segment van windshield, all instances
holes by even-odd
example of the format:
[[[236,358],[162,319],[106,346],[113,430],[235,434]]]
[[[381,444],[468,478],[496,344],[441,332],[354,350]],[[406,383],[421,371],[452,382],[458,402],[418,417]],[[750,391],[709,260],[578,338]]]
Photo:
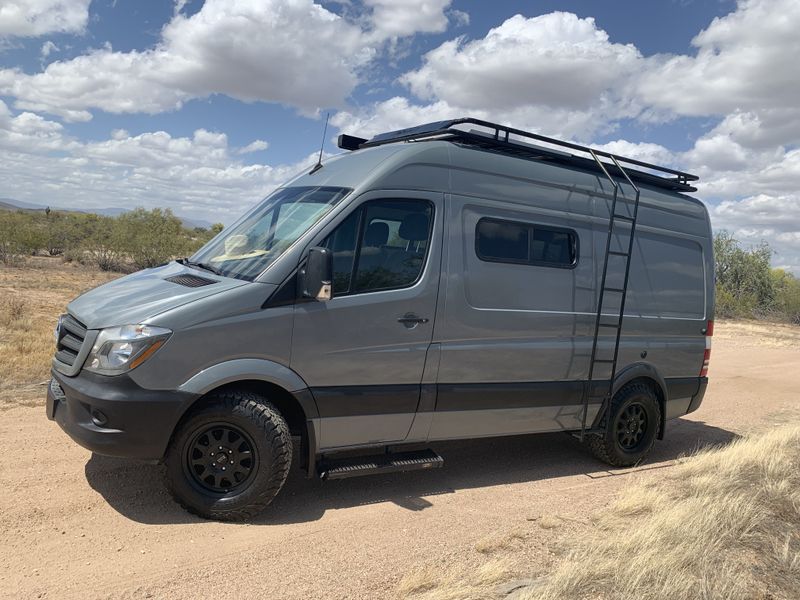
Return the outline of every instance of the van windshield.
[[[333,187],[288,187],[277,190],[237,223],[222,232],[190,257],[189,264],[210,270],[224,276],[253,280],[304,233],[327,213],[351,190],[347,188]]]

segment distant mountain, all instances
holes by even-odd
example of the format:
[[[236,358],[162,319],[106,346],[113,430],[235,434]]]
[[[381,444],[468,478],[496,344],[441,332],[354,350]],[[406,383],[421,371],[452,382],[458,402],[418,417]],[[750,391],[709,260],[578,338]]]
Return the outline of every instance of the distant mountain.
[[[38,211],[43,211],[46,207],[44,206],[9,198],[0,198],[0,210],[15,210]],[[129,211],[126,209],[115,207],[92,209],[68,209],[51,205],[50,209],[62,212],[70,212],[91,213],[109,216],[117,216]],[[179,215],[176,215],[182,222],[185,227],[190,228],[200,227],[208,228],[213,224],[204,220],[184,217]]]

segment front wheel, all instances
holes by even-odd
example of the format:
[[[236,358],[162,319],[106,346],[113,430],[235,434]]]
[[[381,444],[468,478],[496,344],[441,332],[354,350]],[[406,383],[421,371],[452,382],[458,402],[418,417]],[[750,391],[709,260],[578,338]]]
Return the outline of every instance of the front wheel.
[[[601,435],[591,435],[586,440],[588,447],[597,458],[613,466],[626,467],[640,463],[652,449],[660,429],[661,413],[658,400],[652,388],[643,382],[634,382],[626,385],[617,392],[612,400],[606,421],[605,433]]]
[[[282,487],[289,472],[292,453],[292,441],[287,423],[275,407],[257,394],[239,391],[227,391],[215,394],[207,405],[190,415],[176,431],[167,453],[166,464],[167,485],[174,498],[188,511],[205,518],[224,520],[242,520],[251,518],[263,510],[274,498]]]

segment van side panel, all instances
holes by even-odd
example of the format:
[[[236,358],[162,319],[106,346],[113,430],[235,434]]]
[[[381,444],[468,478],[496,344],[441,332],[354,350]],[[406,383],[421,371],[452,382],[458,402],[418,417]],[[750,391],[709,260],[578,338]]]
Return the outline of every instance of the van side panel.
[[[586,381],[613,188],[607,180],[579,171],[453,148],[452,194],[447,197],[446,271],[434,335],[441,348],[436,407],[429,438],[446,439],[580,428],[582,390]],[[644,363],[664,381],[666,418],[684,415],[700,386],[699,371],[705,346],[704,327],[713,312],[713,260],[708,213],[700,202],[679,195],[643,188],[617,370],[622,373],[627,366]],[[580,237],[578,264],[572,269],[481,261],[475,250],[475,227],[482,217],[571,229]],[[618,212],[632,209],[633,190],[622,185]],[[600,337],[599,353],[613,353],[614,337],[611,331]],[[622,284],[624,262],[617,270],[611,262],[608,285]],[[625,236],[612,242],[612,249],[624,250]],[[608,380],[610,372],[595,371],[594,380]],[[590,405],[588,422],[596,416],[600,405]]]
[[[588,372],[588,358],[591,346],[592,307],[594,296],[593,246],[591,242],[591,218],[558,210],[499,200],[491,200],[453,194],[447,200],[449,226],[446,289],[440,296],[445,305],[438,312],[434,338],[441,343],[437,404],[429,437],[441,439],[572,429],[580,426],[582,388]],[[501,221],[554,227],[574,232],[579,238],[579,258],[573,269],[485,261],[476,253],[476,228],[482,217]]]

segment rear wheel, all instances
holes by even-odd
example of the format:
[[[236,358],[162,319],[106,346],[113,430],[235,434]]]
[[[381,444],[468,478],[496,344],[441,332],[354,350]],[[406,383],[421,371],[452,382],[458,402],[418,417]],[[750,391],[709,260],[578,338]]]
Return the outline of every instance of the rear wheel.
[[[250,518],[262,511],[276,496],[288,475],[292,453],[292,442],[287,423],[276,408],[259,395],[238,391],[227,391],[215,394],[205,406],[189,416],[176,431],[167,453],[167,485],[174,498],[187,510],[202,517],[223,520],[240,520]]]
[[[586,442],[593,454],[601,460],[613,466],[622,467],[632,466],[642,461],[651,451],[660,428],[661,413],[658,400],[652,388],[643,382],[635,382],[626,385],[616,393],[612,400],[604,434],[588,436]]]

